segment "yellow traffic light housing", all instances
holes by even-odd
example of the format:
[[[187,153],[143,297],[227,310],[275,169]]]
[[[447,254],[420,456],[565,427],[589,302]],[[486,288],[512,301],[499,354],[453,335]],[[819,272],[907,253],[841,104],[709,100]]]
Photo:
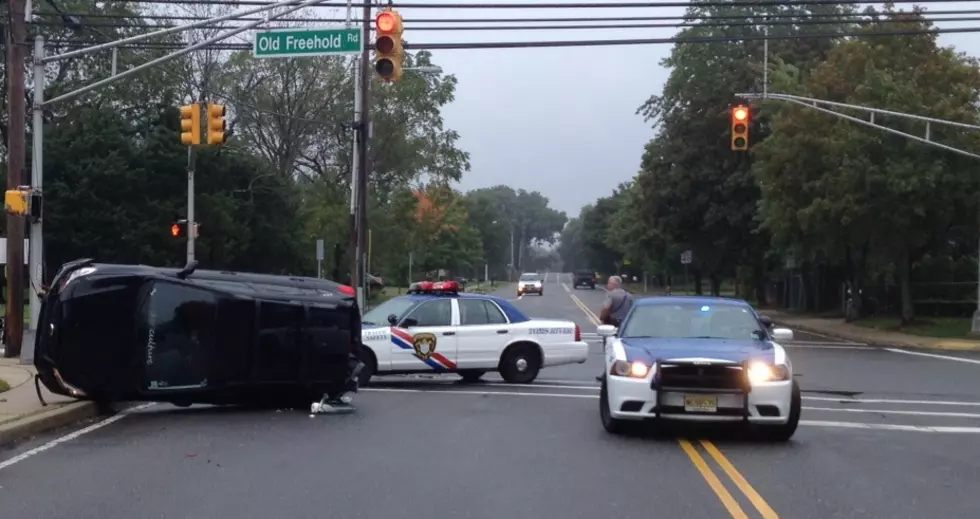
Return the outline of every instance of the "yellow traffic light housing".
[[[25,216],[30,210],[30,194],[29,190],[23,189],[17,189],[13,190],[7,190],[5,193],[5,212],[12,215]]]
[[[744,105],[737,105],[731,111],[731,149],[734,151],[744,151],[748,149],[749,145],[750,108]]]
[[[402,65],[404,58],[404,43],[402,39],[403,29],[403,17],[396,11],[388,7],[377,15],[375,24],[376,32],[375,48],[376,52],[375,67],[376,73],[384,80],[388,82],[394,82],[401,79],[403,72]]]
[[[201,106],[197,103],[180,107],[181,123],[181,142],[185,145],[189,146],[201,144]]]
[[[210,145],[217,145],[225,143],[226,124],[225,117],[226,110],[224,105],[209,103],[207,105],[207,143]]]

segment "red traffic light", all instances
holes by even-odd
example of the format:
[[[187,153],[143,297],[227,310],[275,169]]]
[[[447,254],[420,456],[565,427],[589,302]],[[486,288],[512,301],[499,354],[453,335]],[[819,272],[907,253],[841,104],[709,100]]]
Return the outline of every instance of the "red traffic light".
[[[171,225],[171,233],[173,237],[179,237],[181,233],[181,228],[179,224],[175,223]]]
[[[395,16],[390,12],[386,11],[379,14],[376,18],[376,29],[380,32],[388,33],[396,29],[396,22]]]
[[[738,121],[745,121],[748,117],[749,113],[747,108],[742,106],[738,106],[733,111],[733,118]]]

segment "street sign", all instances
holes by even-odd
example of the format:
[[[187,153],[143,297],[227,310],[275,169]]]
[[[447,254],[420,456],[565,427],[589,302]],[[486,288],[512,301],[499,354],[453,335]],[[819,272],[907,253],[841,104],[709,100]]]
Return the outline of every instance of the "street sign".
[[[316,244],[316,261],[324,261],[324,239],[317,239]]]
[[[361,28],[333,27],[298,29],[295,28],[256,31],[253,46],[253,56],[257,58],[272,58],[360,54],[363,49],[363,41]]]
[[[688,250],[685,251],[681,253],[681,263],[685,265],[690,264],[692,261],[692,251]]]

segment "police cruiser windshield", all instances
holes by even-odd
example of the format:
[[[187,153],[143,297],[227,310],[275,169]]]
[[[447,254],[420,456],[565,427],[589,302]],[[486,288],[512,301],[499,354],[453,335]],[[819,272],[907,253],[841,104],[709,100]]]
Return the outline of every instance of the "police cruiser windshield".
[[[418,301],[407,297],[397,297],[384,302],[364,314],[362,318],[362,324],[371,326],[378,325],[388,325],[388,316],[392,314],[399,318],[403,316],[409,309],[415,305]]]
[[[725,304],[712,305],[699,302],[639,305],[635,306],[625,322],[619,335],[622,338],[705,339],[719,339],[736,340],[761,339],[767,336],[753,313],[747,307]]]

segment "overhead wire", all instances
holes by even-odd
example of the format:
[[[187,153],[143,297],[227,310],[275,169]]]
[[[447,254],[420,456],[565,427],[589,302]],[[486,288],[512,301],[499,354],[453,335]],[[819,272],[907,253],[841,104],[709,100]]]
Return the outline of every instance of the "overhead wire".
[[[832,25],[837,24],[867,24],[926,23],[980,21],[980,16],[968,17],[952,17],[926,18],[917,19],[896,17],[877,20],[857,19],[781,20],[777,21],[745,22],[698,21],[694,23],[611,24],[547,25],[507,26],[411,26],[410,31],[510,31],[533,30],[604,30],[708,27],[738,27]],[[138,27],[131,24],[121,23],[90,23],[85,26],[109,28],[125,28]],[[219,22],[214,24],[206,24],[196,29],[211,28],[234,29],[237,25]],[[175,26],[167,24],[155,24],[145,26],[156,30]],[[38,25],[61,25],[53,22],[33,22]],[[973,13],[980,15],[980,9]]]
[[[573,3],[520,3],[516,2],[502,3],[417,3],[395,2],[396,9],[563,9],[608,9],[627,8],[631,9],[689,7],[759,7],[770,6],[789,7],[796,6],[857,5],[861,4],[876,5],[882,3],[865,0],[794,0],[790,1],[770,0],[755,0],[736,2],[721,0],[706,0],[693,4],[689,1],[631,2]],[[277,3],[264,0],[108,0],[109,2],[133,4],[179,4],[229,6],[258,6],[271,5]],[[891,0],[891,4],[918,4],[972,2],[976,0]],[[339,2],[335,5],[322,5],[317,7],[340,7],[348,4]],[[366,5],[362,2],[354,2],[350,6],[360,8]]]
[[[725,43],[770,40],[800,40],[922,35],[927,34],[943,34],[976,33],[980,32],[980,27],[884,31],[859,31],[813,34],[791,34],[749,35],[718,37],[676,37],[633,39],[506,42],[433,43],[414,43],[406,42],[404,46],[405,50],[439,50],[539,48],[583,47],[666,44]],[[183,48],[187,46],[179,43],[135,44],[135,48],[152,45],[146,48]],[[254,46],[250,44],[227,44],[230,50],[251,50]],[[70,44],[71,40],[56,41]],[[84,42],[79,43],[83,46],[88,44]]]

